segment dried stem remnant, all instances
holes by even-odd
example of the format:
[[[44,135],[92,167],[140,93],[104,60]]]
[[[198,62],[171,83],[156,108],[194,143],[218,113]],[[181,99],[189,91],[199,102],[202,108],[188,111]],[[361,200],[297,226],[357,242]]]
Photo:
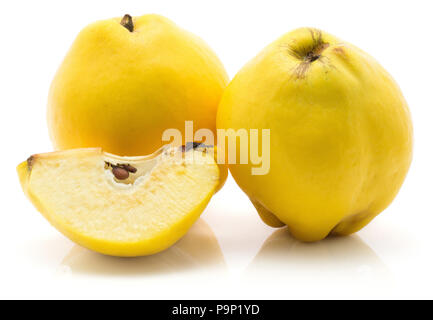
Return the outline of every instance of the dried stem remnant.
[[[129,14],[126,14],[122,19],[120,23],[121,25],[131,32],[135,31],[134,30],[134,26],[132,18]]]

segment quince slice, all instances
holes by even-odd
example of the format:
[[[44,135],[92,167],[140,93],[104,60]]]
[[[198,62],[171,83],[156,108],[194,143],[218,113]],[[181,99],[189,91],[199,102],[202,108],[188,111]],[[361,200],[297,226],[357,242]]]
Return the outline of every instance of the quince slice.
[[[61,232],[75,242],[90,249],[107,255],[131,257],[154,254],[168,248],[185,235],[203,211],[220,184],[220,170],[214,159],[213,148],[194,145],[194,148],[186,148],[164,147],[150,156],[134,157],[122,157],[106,153],[98,148],[75,149],[34,155],[17,167],[18,173],[23,190],[38,210]]]

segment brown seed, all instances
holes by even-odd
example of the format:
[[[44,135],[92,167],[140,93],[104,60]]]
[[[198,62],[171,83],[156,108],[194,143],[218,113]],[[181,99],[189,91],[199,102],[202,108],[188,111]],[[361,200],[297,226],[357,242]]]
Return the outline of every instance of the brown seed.
[[[186,145],[181,146],[181,150],[182,152],[186,152],[192,149],[201,148],[207,147],[206,146],[206,145],[199,142],[187,142]]]
[[[126,165],[122,165],[122,169],[123,168],[128,171],[132,173],[136,173],[137,171],[138,170],[134,167],[128,164],[124,164]]]
[[[116,179],[120,180],[124,180],[128,178],[129,176],[129,172],[125,169],[121,167],[115,166],[112,167],[112,172]]]

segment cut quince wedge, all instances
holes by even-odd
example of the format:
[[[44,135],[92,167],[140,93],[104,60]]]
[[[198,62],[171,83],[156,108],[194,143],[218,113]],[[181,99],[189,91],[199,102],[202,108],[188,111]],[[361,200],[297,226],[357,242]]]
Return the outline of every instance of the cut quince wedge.
[[[76,149],[34,155],[17,167],[18,173],[23,190],[32,202],[51,224],[73,241],[92,250],[108,255],[129,257],[154,254],[171,246],[184,235],[199,217],[220,185],[220,170],[214,159],[212,147],[194,144],[189,147],[164,147],[151,155],[139,157],[122,157],[106,153],[98,148]]]

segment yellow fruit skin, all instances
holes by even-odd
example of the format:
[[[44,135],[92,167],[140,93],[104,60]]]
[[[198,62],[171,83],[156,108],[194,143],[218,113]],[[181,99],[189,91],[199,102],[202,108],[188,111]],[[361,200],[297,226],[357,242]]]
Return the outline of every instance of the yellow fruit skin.
[[[56,149],[66,149],[90,147],[100,147],[111,153],[131,156],[151,153],[163,145],[162,134],[166,128],[177,128],[184,134],[185,120],[194,120],[194,129],[207,128],[215,131],[216,112],[222,93],[228,82],[228,77],[222,64],[214,53],[200,38],[178,27],[168,19],[157,15],[146,15],[133,19],[134,31],[130,32],[120,24],[121,18],[117,18],[93,23],[80,32],[54,78],[49,93],[47,117],[50,135]]]
[[[197,220],[206,207],[217,188],[212,192],[187,215],[182,221],[161,233],[156,237],[150,239],[134,242],[109,241],[87,236],[76,231],[68,222],[60,218],[61,216],[53,210],[45,205],[34,195],[29,187],[29,182],[31,171],[28,161],[24,161],[17,166],[17,171],[20,183],[25,194],[40,213],[59,231],[74,242],[84,247],[103,254],[120,257],[134,257],[151,255],[162,251],[170,247],[176,242],[183,237]],[[70,152],[90,152],[85,149],[78,149]],[[42,156],[56,156],[57,152],[46,154],[42,154]],[[94,152],[100,152],[100,149],[94,149]]]
[[[371,57],[356,47],[319,30],[302,28],[286,34],[270,45],[239,71],[226,89],[218,109],[217,128],[270,129],[270,172],[266,175],[251,175],[251,165],[234,164],[230,166],[231,173],[239,185],[249,197],[274,214],[277,219],[286,224],[295,237],[304,241],[316,241],[324,238],[331,233],[345,235],[353,233],[361,229],[388,206],[396,195],[403,182],[410,165],[412,156],[412,124],[407,104],[398,86],[387,72]],[[306,62],[310,51],[321,54],[317,60]]]
[[[263,222],[264,222],[268,225],[275,228],[279,228],[285,226],[285,224],[278,219],[274,214],[265,208],[258,202],[252,199],[250,199],[252,203],[256,209],[259,215]]]

